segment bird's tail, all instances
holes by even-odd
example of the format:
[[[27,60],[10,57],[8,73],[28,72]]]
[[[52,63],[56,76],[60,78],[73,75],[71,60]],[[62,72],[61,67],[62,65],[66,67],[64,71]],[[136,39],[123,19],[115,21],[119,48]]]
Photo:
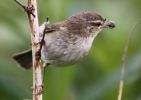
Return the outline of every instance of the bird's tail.
[[[13,58],[17,63],[19,65],[21,65],[19,66],[25,69],[28,69],[32,67],[32,50],[30,50],[32,49],[28,50],[18,53],[14,55],[13,54]]]

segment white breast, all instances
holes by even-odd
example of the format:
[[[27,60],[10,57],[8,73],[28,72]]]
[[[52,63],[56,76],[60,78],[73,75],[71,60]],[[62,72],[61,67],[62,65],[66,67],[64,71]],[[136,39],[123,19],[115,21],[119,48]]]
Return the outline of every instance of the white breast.
[[[88,37],[90,38],[85,38],[84,40],[84,38],[79,41],[78,42],[78,43],[74,45],[70,45],[69,49],[66,49],[64,52],[64,56],[63,56],[58,59],[56,59],[52,61],[52,65],[58,65],[56,66],[62,65],[60,66],[64,65],[68,65],[73,64],[82,59],[88,54],[92,45],[92,44],[94,37]]]
[[[43,61],[45,61],[47,63],[51,63],[52,65],[61,66],[73,64],[80,60],[86,56],[90,50],[92,45],[92,43],[94,39],[97,34],[94,36],[90,36],[86,38],[82,37],[77,37],[75,38],[80,38],[75,40],[75,41],[70,38],[67,39],[66,38],[67,42],[63,40],[62,42],[63,34],[61,34],[57,32],[57,34],[56,32],[53,38],[51,33],[50,35],[49,33],[49,35],[45,37],[46,43],[47,44],[43,47],[42,52],[42,57]],[[68,44],[68,39],[70,39],[69,42]],[[66,46],[68,47],[63,47]]]

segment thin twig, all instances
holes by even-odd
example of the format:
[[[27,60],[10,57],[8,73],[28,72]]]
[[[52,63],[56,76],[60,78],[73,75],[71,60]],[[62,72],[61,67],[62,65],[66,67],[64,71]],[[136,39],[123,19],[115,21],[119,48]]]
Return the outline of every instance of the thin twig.
[[[16,3],[20,5],[24,10],[25,8],[25,6],[17,0],[15,0]]]
[[[19,1],[15,0],[15,2],[21,6],[25,11],[27,13],[30,26],[32,34],[31,33],[32,47],[32,52],[33,72],[33,98],[32,100],[42,100],[43,89],[42,72],[42,68],[41,68],[42,66],[40,62],[40,59],[35,59],[37,58],[37,54],[36,56],[37,52],[41,51],[40,50],[41,44],[38,44],[37,43],[41,42],[40,41],[39,27],[38,20],[37,5],[37,1],[35,0],[28,0],[28,5],[26,6],[22,5]],[[38,45],[33,45],[36,44]]]
[[[132,27],[130,33],[129,31],[128,37],[126,41],[126,43],[124,49],[123,55],[121,61],[121,73],[119,87],[118,96],[117,100],[122,100],[123,91],[124,83],[125,69],[125,65],[126,59],[128,52],[129,44],[133,35],[133,32],[137,26],[141,21],[141,18],[140,20],[136,22],[136,24]]]
[[[21,6],[24,10],[25,11],[26,11],[28,15],[32,14],[32,16],[36,17],[35,16],[34,14],[33,11],[34,10],[32,5],[31,7],[25,6],[17,0],[15,0],[16,3]]]

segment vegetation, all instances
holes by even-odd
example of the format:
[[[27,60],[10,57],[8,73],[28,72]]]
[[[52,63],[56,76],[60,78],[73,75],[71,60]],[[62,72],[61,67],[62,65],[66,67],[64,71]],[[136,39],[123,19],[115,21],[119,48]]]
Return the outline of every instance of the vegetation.
[[[51,23],[62,21],[74,13],[82,11],[91,11],[99,13],[106,18],[114,20],[117,24],[116,28],[112,30],[105,30],[101,32],[95,40],[91,51],[87,57],[82,61],[72,66],[63,68],[49,67],[46,72],[45,85],[44,100],[115,100],[117,99],[119,83],[121,64],[121,59],[123,52],[124,46],[129,33],[136,22],[141,19],[141,15],[140,11],[141,7],[141,0],[78,0],[38,0],[39,15],[40,25],[48,15]],[[30,31],[26,14],[22,10],[13,0],[7,0],[3,1],[1,0],[0,7],[0,100],[15,100],[32,99],[32,92],[31,88],[32,84],[32,70],[25,71],[17,67],[16,63],[10,58],[12,54],[20,51],[28,49],[31,47],[30,38]],[[129,45],[129,50],[126,62],[125,75],[125,82],[123,94],[123,100],[141,100],[141,48],[140,44],[141,30],[141,24],[136,27],[133,35]],[[22,1],[22,2],[26,2],[26,0]]]

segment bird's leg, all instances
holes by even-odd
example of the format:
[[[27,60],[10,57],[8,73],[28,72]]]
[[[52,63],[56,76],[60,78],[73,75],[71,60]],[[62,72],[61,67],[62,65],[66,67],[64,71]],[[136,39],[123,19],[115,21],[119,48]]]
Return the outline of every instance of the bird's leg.
[[[44,44],[45,46],[45,39],[44,41],[45,35],[47,32],[46,28],[47,30],[47,24],[48,26],[49,19],[47,17],[45,27],[43,33],[42,38],[41,36],[41,41],[38,43],[40,43],[40,47],[37,53],[36,54],[36,58],[38,61],[41,57],[41,51]],[[49,65],[49,63],[44,63],[43,66],[42,70],[43,74],[42,77],[42,81],[41,90],[38,92],[39,94],[45,92],[43,90],[44,86],[44,82],[46,69]]]
[[[36,52],[36,60],[39,60],[41,57],[41,51],[44,44],[45,46],[45,40],[44,40],[46,32],[47,33],[46,29],[49,22],[49,18],[46,18],[45,28],[44,29],[43,34],[39,43],[33,44],[36,45],[40,44],[40,46],[38,52]],[[40,34],[41,34],[41,33],[40,32]]]
[[[46,75],[45,71],[46,73],[46,68],[51,64],[47,63],[44,63],[43,66],[43,73],[42,77],[43,75],[42,82],[43,84],[45,79],[45,73]]]

